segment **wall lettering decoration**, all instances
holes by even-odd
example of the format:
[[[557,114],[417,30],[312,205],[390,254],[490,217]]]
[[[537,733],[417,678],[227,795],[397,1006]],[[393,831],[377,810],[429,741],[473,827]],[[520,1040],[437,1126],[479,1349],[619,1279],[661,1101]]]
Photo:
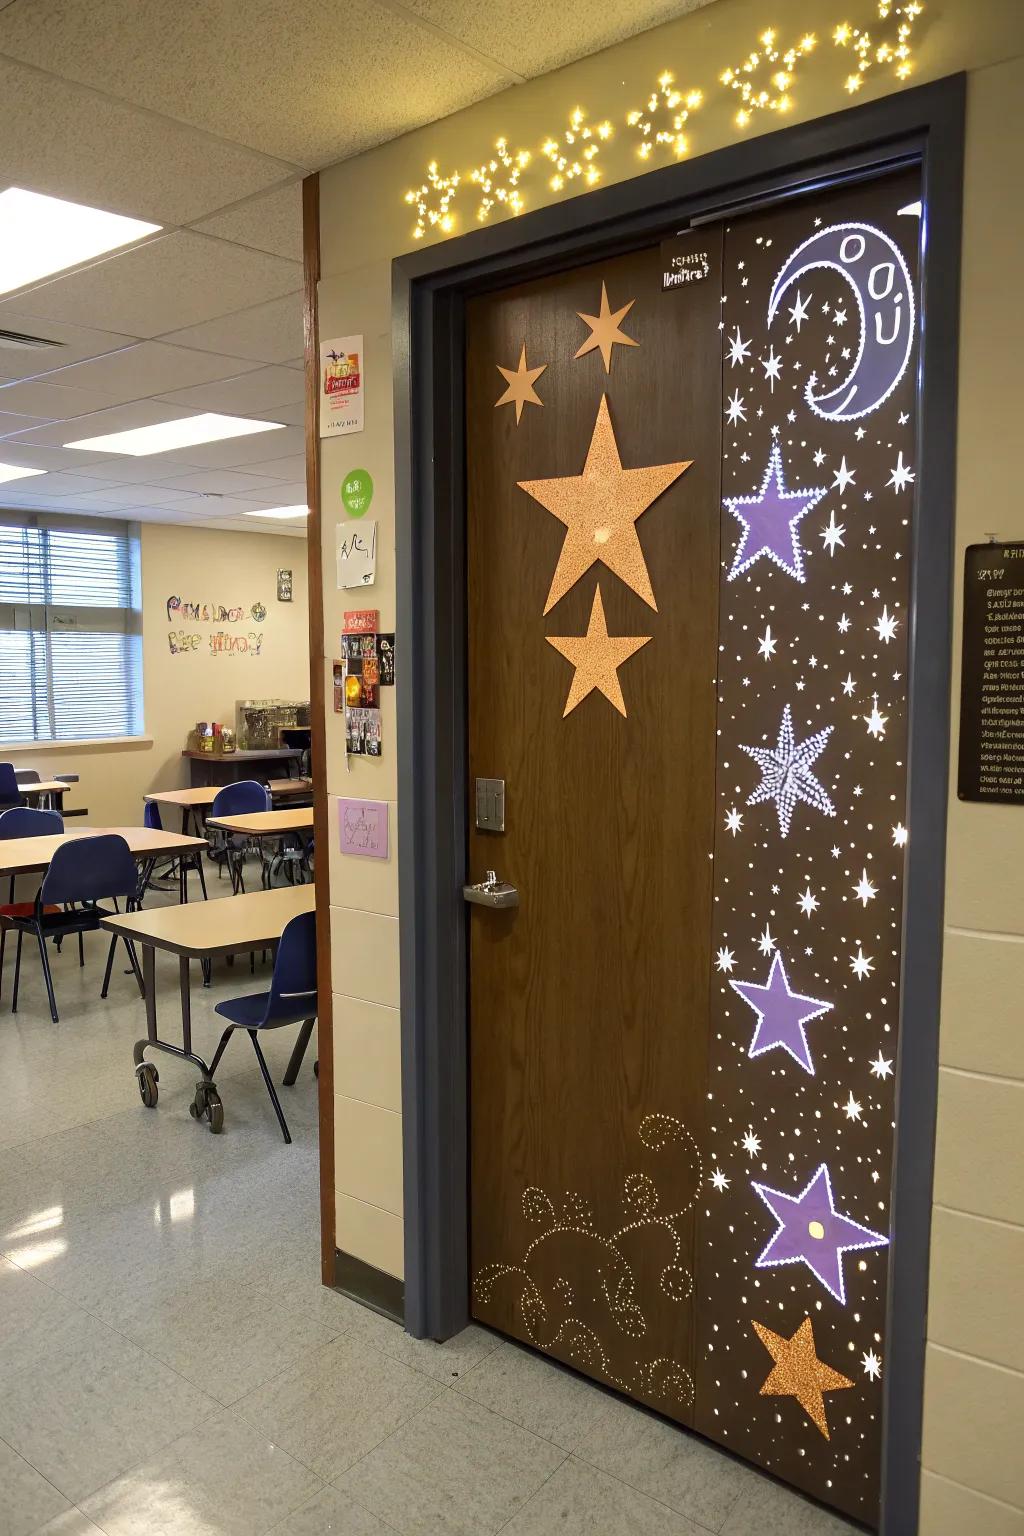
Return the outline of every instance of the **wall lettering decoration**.
[[[172,595],[166,599],[165,606],[168,623],[191,624],[262,624],[268,615],[266,605],[258,599],[248,607],[196,601]],[[197,631],[182,628],[168,631],[169,652],[173,655],[195,654],[207,648],[211,656],[235,654],[256,657],[260,656],[264,637],[262,631],[249,629],[244,633],[221,629],[211,631],[203,645],[203,637]]]
[[[244,623],[251,619],[257,623],[263,622],[267,612],[266,605],[258,600],[249,607],[236,605],[230,607],[219,603],[195,602],[173,595],[166,599],[167,622],[192,623]]]

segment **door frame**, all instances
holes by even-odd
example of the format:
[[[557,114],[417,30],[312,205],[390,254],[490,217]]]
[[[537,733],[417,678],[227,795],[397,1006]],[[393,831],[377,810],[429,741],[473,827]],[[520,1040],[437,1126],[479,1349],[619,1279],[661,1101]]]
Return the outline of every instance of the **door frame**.
[[[403,674],[398,694],[399,891],[406,1328],[416,1337],[448,1338],[469,1322],[468,984],[466,908],[463,899],[467,812],[463,315],[468,296],[647,244],[692,222],[722,217],[901,167],[919,165],[926,213],[921,272],[922,316],[908,684],[908,842],[904,904],[901,1012],[883,1418],[881,1536],[904,1536],[917,1530],[938,1047],[950,719],[960,248],[966,77],[960,74],[645,174],[396,259],[393,264],[393,350],[396,474],[397,609]]]

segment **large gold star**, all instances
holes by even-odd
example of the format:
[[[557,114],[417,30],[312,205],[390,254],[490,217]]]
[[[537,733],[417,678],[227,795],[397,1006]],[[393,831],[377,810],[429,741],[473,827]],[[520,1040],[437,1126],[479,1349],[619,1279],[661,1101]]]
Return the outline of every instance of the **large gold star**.
[[[527,365],[525,342],[522,348],[518,368],[514,370],[495,365],[508,386],[505,392],[495,403],[495,408],[508,404],[515,403],[516,424],[519,425],[524,405],[529,402],[542,407],[543,403],[533,388],[536,379],[546,370],[547,364],[531,369]]]
[[[563,713],[563,719],[595,688],[599,689],[624,717],[627,713],[617,673],[618,668],[649,641],[650,637],[609,637],[601,591],[599,583],[596,589],[586,635],[576,637],[546,637],[549,643],[565,657],[576,669]]]
[[[776,1363],[760,1389],[760,1395],[793,1395],[825,1438],[830,1438],[824,1403],[823,1392],[849,1388],[855,1385],[852,1381],[819,1360],[816,1354],[811,1319],[807,1316],[790,1339],[785,1339],[752,1319],[752,1327]]]
[[[694,461],[623,470],[609,414],[607,398],[603,395],[582,475],[518,482],[519,486],[566,525],[567,531],[544,609],[545,615],[593,564],[600,560],[653,609],[658,610],[635,524],[638,518]]]
[[[610,373],[612,349],[615,344],[634,347],[640,344],[620,330],[621,322],[633,306],[636,300],[631,300],[619,310],[611,312],[605,285],[602,281],[600,313],[596,316],[578,312],[578,316],[591,328],[591,334],[574,355],[577,359],[596,349],[600,349],[606,373]]]

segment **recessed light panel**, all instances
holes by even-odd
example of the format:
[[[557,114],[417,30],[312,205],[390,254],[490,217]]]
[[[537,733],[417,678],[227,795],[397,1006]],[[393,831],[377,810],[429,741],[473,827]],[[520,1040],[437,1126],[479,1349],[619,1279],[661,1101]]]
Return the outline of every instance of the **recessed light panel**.
[[[246,512],[245,516],[280,520],[288,520],[304,518],[308,517],[308,508],[304,505],[295,505],[259,510],[251,510]]]
[[[0,483],[17,480],[46,473],[42,470],[10,465],[0,462]]]
[[[160,230],[160,226],[10,186],[0,193],[0,293],[10,292],[101,255],[130,244]]]
[[[283,429],[284,424],[211,413],[203,413],[152,425],[66,443],[65,447],[105,453],[145,456],[236,437]]]

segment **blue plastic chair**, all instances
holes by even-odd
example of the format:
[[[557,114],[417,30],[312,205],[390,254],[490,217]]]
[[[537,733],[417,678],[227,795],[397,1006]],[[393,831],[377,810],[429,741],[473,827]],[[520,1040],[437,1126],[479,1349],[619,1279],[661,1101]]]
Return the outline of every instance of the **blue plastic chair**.
[[[118,898],[126,899],[129,911],[137,902],[138,870],[124,837],[109,833],[79,838],[60,845],[54,853],[28,916],[0,914],[3,925],[18,932],[12,1012],[17,1012],[22,944],[25,933],[33,933],[37,940],[53,1023],[59,1022],[45,939],[62,937],[98,930],[102,918],[113,913],[98,904],[104,900],[114,900],[113,912],[119,911]],[[106,998],[118,935],[111,938],[101,996]],[[143,980],[132,944],[123,938],[141,995],[145,996]]]
[[[48,835],[61,835],[64,830],[63,817],[58,811],[42,810],[25,806],[16,806],[0,813],[0,838],[6,839]],[[0,908],[0,916],[28,916],[33,910],[33,902],[15,903],[16,876],[11,875],[9,885],[8,903]],[[2,981],[6,936],[6,927],[0,927],[0,986]],[[81,952],[81,940],[80,936],[80,962],[85,963]]]
[[[244,1029],[250,1038],[285,1141],[291,1144],[291,1136],[258,1039],[259,1030],[297,1024],[301,1026],[284,1079],[285,1085],[291,1086],[296,1080],[317,1015],[316,921],[313,912],[296,916],[286,925],[278,945],[270,991],[230,999],[217,1004],[215,1012],[230,1022],[222,1036],[210,1066],[209,1076],[213,1079],[217,1066],[234,1030]],[[191,1108],[195,1117],[202,1113],[202,1107],[195,1104]]]
[[[16,772],[12,764],[8,762],[0,762],[0,809],[13,806],[19,806],[23,803]]]
[[[187,877],[191,871],[198,873],[203,899],[208,899],[201,852],[188,853],[176,860],[172,860],[161,873],[161,878],[176,876],[179,882],[179,900],[183,903],[188,901]],[[146,801],[144,805],[144,825],[148,830],[163,831],[161,814],[158,803]],[[140,884],[139,901],[140,905],[154,877],[154,871],[157,860],[153,857],[145,866]]]
[[[271,795],[264,785],[254,780],[242,780],[223,787],[217,792],[209,813],[210,818],[268,811],[272,808]],[[223,854],[231,877],[233,893],[244,892],[244,860],[247,843],[245,838],[222,833],[223,840],[215,851]]]

